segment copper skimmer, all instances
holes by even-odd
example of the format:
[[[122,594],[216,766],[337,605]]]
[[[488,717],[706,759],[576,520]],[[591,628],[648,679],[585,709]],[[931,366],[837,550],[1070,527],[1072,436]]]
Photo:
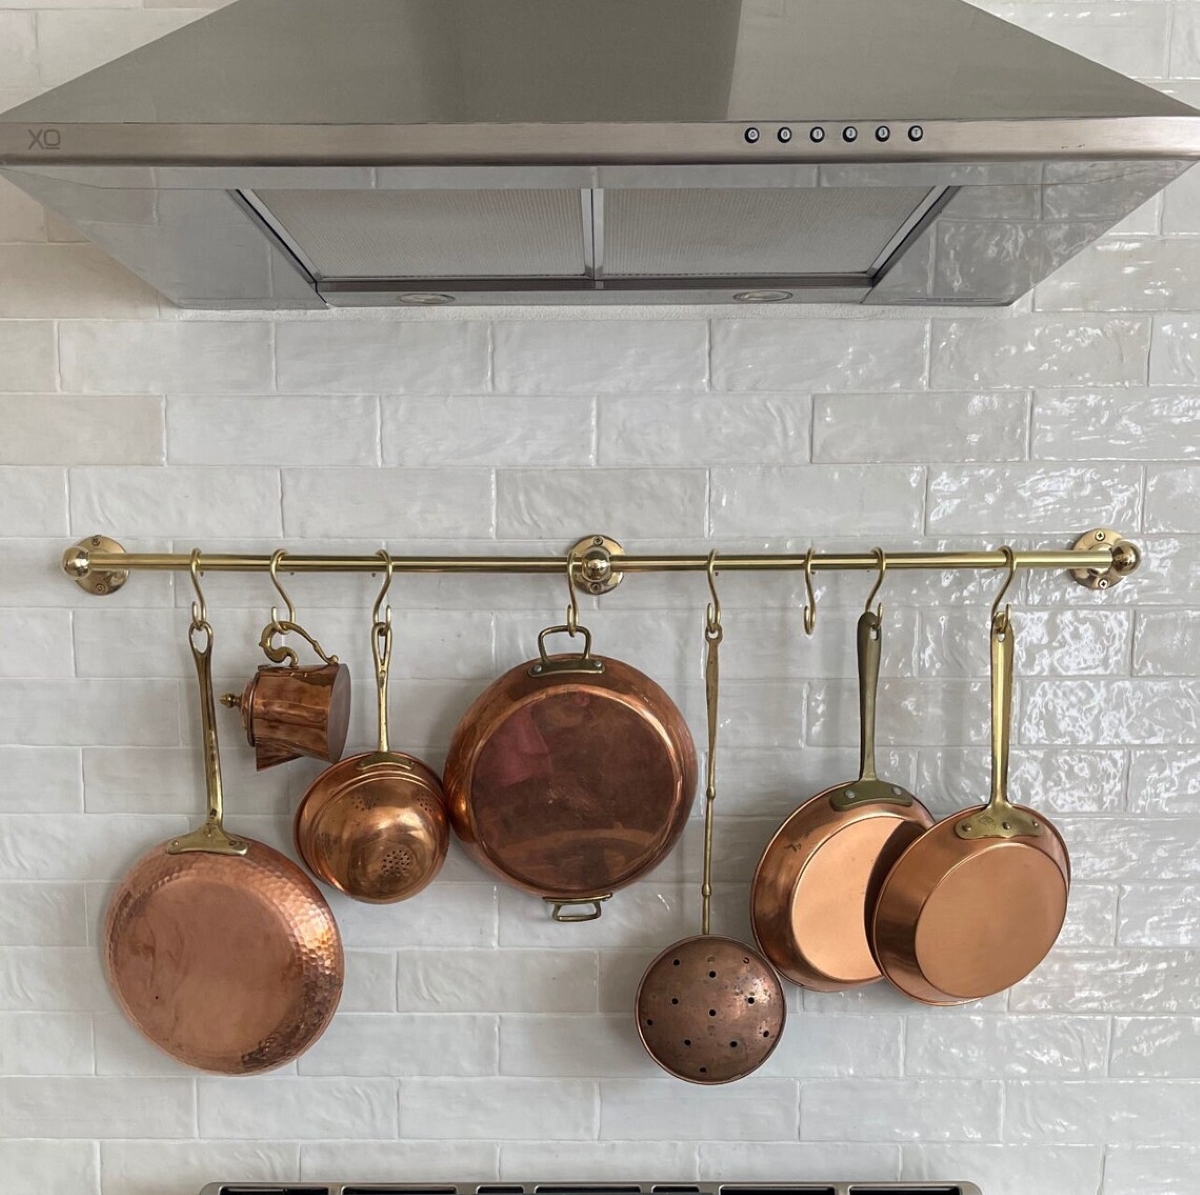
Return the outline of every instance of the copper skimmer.
[[[880,576],[857,623],[860,718],[860,771],[858,779],[828,788],[807,800],[781,824],[762,854],[751,888],[751,915],[755,938],[761,950],[786,978],[804,987],[824,991],[849,989],[878,981],[882,977],[866,936],[881,883],[901,853],[934,823],[929,811],[902,786],[878,777],[875,756],[875,722],[879,668],[882,650],[882,606],[870,609],[886,572],[886,556],[876,548]]]
[[[701,934],[670,945],[646,968],[635,999],[638,1032],[649,1055],[670,1074],[696,1084],[719,1085],[745,1077],[762,1065],[776,1048],[784,1026],[786,1011],[782,986],[771,964],[748,944],[710,934],[711,875],[719,673],[719,646],[723,636],[714,578],[715,552],[708,560],[708,577],[713,599],[705,619],[708,738]]]
[[[1041,962],[1056,940],[1065,917],[1070,876],[1069,860],[1064,842],[1048,820],[1030,809],[1009,803],[1007,790],[1014,637],[1009,608],[999,606],[1016,568],[1012,548],[1004,548],[1009,561],[1009,577],[993,608],[991,622],[992,764],[991,797],[986,805],[959,811],[942,820],[907,849],[884,881],[877,903],[872,930],[873,944],[882,972],[899,990],[923,1003],[945,1005],[985,998],[1021,980]]]
[[[393,903],[416,895],[435,878],[447,858],[449,825],[440,779],[428,766],[412,755],[390,751],[387,714],[388,681],[393,641],[391,609],[383,605],[393,574],[393,561],[386,551],[380,553],[387,575],[374,607],[371,640],[376,675],[379,729],[377,751],[348,757],[321,773],[307,790],[295,818],[295,842],[303,860],[318,878],[357,900],[372,903]]]
[[[320,1036],[335,1012],[342,991],[344,963],[340,936],[330,908],[309,878],[285,856],[262,843],[228,834],[222,824],[223,798],[211,670],[212,632],[198,585],[199,551],[192,556],[192,576],[198,594],[188,635],[200,686],[208,814],[201,828],[152,848],[135,863],[116,889],[108,907],[104,929],[104,965],[109,986],[123,1013],[152,1043],[186,1065],[223,1074],[252,1074],[272,1069],[293,1060]]]

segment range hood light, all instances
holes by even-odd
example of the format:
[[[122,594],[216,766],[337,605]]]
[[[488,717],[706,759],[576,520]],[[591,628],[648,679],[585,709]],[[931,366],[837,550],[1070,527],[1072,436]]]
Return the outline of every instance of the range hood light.
[[[752,303],[769,303],[785,301],[793,297],[793,292],[781,290],[757,290],[755,291],[745,291],[736,293],[732,296],[735,302]]]
[[[449,294],[432,292],[411,292],[399,296],[398,301],[405,304],[424,306],[430,306],[450,304],[456,301],[455,296]]]

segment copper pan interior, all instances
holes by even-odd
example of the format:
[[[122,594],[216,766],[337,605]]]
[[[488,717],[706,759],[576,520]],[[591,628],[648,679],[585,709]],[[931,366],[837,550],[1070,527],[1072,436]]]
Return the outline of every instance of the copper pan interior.
[[[868,938],[868,927],[883,880],[902,852],[934,823],[929,811],[903,787],[877,777],[875,758],[875,711],[882,642],[882,607],[872,612],[868,605],[856,626],[860,708],[860,773],[858,779],[831,787],[806,801],[782,823],[761,857],[751,887],[751,919],[757,944],[773,965],[791,982],[818,991],[839,991],[876,982],[882,977]]]
[[[294,863],[262,843],[228,834],[223,828],[223,798],[211,671],[212,631],[205,618],[196,551],[191,564],[198,597],[189,638],[200,685],[208,817],[200,828],[149,850],[127,874],[109,902],[104,929],[104,966],[110,989],[125,1015],[151,1042],[185,1065],[224,1074],[252,1074],[272,1069],[293,1060],[320,1036],[335,1012],[343,988],[344,962],[341,939],[330,908],[314,885]],[[202,631],[206,646],[197,646]]]

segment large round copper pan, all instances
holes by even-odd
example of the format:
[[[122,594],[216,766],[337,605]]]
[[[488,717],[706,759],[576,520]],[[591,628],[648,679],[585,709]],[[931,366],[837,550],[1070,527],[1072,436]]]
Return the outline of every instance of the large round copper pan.
[[[104,930],[104,965],[109,985],[124,1014],[152,1043],[186,1065],[226,1075],[252,1074],[276,1068],[297,1057],[320,1036],[335,1012],[342,989],[344,965],[340,936],[330,909],[315,886],[293,862],[263,843],[230,836],[223,828],[221,783],[210,666],[211,630],[205,620],[195,620],[190,638],[200,680],[209,813],[202,828],[149,850],[127,873],[109,903]],[[196,647],[197,631],[207,632],[204,649]]]
[[[595,911],[584,917],[555,913],[559,919],[576,920],[599,915],[599,901],[653,869],[677,842],[693,803],[697,772],[694,744],[682,714],[658,684],[626,663],[591,654],[591,636],[582,626],[583,654],[546,655],[545,637],[569,629],[559,626],[541,632],[539,658],[517,666],[496,681],[470,706],[453,735],[443,778],[452,827],[473,859],[504,880],[557,905],[592,904]]]
[[[1008,745],[1012,686],[1013,636],[1008,612],[994,615],[991,632],[992,700],[992,791],[988,804],[963,810],[943,819],[907,849],[884,880],[876,906],[872,932],[873,945],[883,974],[904,993],[927,1004],[950,1005],[984,998],[1019,982],[1041,962],[1056,940],[1065,917],[1070,876],[1068,853],[1060,835],[1044,817],[1025,807],[1010,804],[1007,797]]]
[[[857,621],[860,705],[861,766],[859,779],[826,789],[805,802],[783,822],[762,854],[751,886],[751,917],[756,941],[767,958],[788,980],[815,991],[847,990],[877,981],[882,977],[868,941],[867,930],[881,884],[900,854],[930,827],[934,820],[925,807],[901,786],[877,778],[874,747],[876,694],[881,650],[881,614],[867,610]]]

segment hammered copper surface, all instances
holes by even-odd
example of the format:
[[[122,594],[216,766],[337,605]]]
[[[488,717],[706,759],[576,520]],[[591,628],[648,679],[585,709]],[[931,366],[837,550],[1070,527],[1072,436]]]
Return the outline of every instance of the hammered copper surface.
[[[880,967],[889,981],[904,993],[927,1004],[952,1005],[983,998],[1012,986],[1031,972],[1047,954],[1057,938],[1065,918],[1070,874],[1066,847],[1054,826],[1037,814],[1046,833],[1037,838],[963,840],[956,834],[956,824],[983,807],[958,811],[939,822],[904,853],[888,875],[879,896],[871,935]]]
[[[163,843],[145,854],[128,873],[109,904],[104,929],[104,965],[110,987],[125,1016],[153,1043],[185,1065],[223,1074],[242,1075],[270,1070],[291,1061],[317,1040],[335,1013],[342,989],[343,955],[339,932],[330,909],[314,885],[295,864],[262,843],[250,841],[246,855],[168,854]]]
[[[351,694],[349,669],[343,662],[307,667],[261,666],[247,684],[240,699],[236,699],[248,742],[256,751],[256,766],[261,770],[303,755],[332,762],[341,759],[348,730]]]
[[[440,780],[422,761],[403,753],[374,753],[350,757],[322,773],[307,792],[297,812],[295,824],[296,846],[306,864],[318,878],[356,899],[370,903],[389,903],[412,897],[428,885],[440,871],[448,851],[449,829]]]
[[[444,774],[451,824],[467,850],[482,865],[519,888],[550,898],[595,897],[630,883],[660,863],[681,834],[693,802],[697,771],[694,743],[681,713],[658,685],[639,671],[615,659],[601,658],[603,672],[530,674],[534,660],[516,667],[494,682],[470,707],[454,733]],[[549,656],[551,663],[573,657]]]
[[[901,853],[934,822],[924,805],[866,805],[838,812],[830,803],[830,794],[841,789],[839,785],[808,800],[779,827],[760,859],[751,888],[751,915],[755,939],[761,951],[784,976],[796,984],[821,992],[848,989],[879,981],[881,973],[868,940],[868,926],[882,883]]]
[[[781,984],[768,962],[744,943],[713,935],[702,935],[677,942],[661,953],[648,967],[639,986],[636,1002],[639,1034],[650,1056],[669,1073],[691,1082],[716,1085],[740,1079],[763,1064],[779,1043],[785,1019],[785,1002]]]

